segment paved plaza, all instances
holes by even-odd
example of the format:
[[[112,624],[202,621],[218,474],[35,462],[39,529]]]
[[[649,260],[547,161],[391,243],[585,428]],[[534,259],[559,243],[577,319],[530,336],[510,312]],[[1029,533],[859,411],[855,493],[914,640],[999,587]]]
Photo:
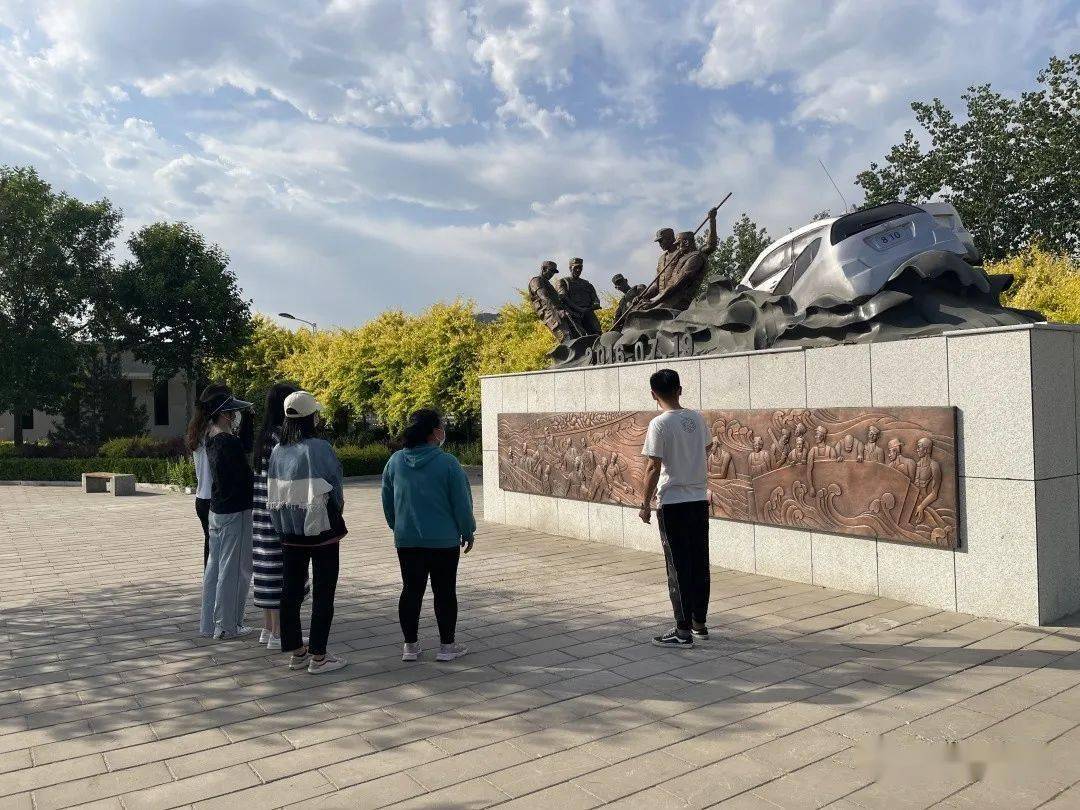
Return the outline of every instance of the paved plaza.
[[[459,639],[471,648],[462,661],[437,665],[429,594],[421,636],[428,649],[420,663],[402,664],[396,614],[399,570],[372,481],[346,490],[348,524],[331,646],[351,661],[343,671],[320,676],[292,671],[252,640],[213,642],[196,637],[202,541],[191,498],[173,494],[87,495],[67,487],[0,487],[0,591],[3,681],[0,694],[0,807],[45,810],[83,804],[102,808],[201,807],[529,807],[568,810],[605,805],[649,808],[1080,807],[1080,629],[1037,629],[714,568],[710,641],[692,650],[655,649],[647,639],[671,623],[661,556],[498,525],[481,525],[475,549],[461,564]]]

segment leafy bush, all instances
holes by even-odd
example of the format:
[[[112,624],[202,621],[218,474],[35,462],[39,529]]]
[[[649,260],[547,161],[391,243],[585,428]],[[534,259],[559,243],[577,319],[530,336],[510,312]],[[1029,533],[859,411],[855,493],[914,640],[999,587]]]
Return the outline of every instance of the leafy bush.
[[[1011,274],[1015,277],[1013,285],[1002,297],[1003,303],[1013,307],[1039,311],[1050,321],[1065,323],[1080,323],[1080,263],[1066,255],[1050,253],[1037,246],[1032,246],[1003,261],[988,263],[985,268],[990,273]]]
[[[53,441],[28,443],[18,447],[13,447],[11,453],[0,453],[0,457],[7,455],[11,457],[34,459],[65,459],[97,456],[96,448],[63,442]]]
[[[197,486],[196,472],[194,463],[189,457],[179,457],[174,460],[167,462],[166,473],[166,483],[181,487],[189,487],[193,488]]]
[[[344,476],[377,475],[381,473],[392,452],[387,446],[378,444],[371,444],[363,446],[349,445],[336,448],[336,452],[342,464]]]
[[[448,452],[456,456],[461,464],[477,466],[482,465],[483,461],[481,441],[473,441],[471,442],[451,443],[447,443],[444,448]]]
[[[80,481],[83,472],[108,472],[134,474],[139,483],[169,483],[169,466],[175,463],[167,460],[143,458],[100,458],[0,458],[0,480],[53,481]]]
[[[168,459],[185,455],[181,439],[162,440],[147,436],[128,436],[115,438],[106,442],[99,447],[98,455],[108,458],[159,458]]]

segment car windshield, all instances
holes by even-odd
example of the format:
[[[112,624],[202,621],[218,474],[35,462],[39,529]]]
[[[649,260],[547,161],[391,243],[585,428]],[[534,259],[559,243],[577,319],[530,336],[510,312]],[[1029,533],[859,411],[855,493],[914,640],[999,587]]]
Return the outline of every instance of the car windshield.
[[[923,213],[922,209],[905,203],[895,202],[869,208],[846,215],[838,219],[832,224],[830,238],[831,244],[835,245],[848,238],[883,223],[915,214]]]
[[[787,266],[790,247],[790,242],[777,247],[763,259],[748,280],[749,286],[755,286],[762,283]]]

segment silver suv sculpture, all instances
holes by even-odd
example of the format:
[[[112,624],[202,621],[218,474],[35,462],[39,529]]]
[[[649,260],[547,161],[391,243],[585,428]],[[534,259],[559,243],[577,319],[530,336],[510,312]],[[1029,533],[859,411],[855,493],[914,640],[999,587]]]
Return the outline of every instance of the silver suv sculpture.
[[[954,206],[947,203],[928,203],[917,206],[898,202],[891,202],[833,218],[816,221],[795,230],[763,250],[741,281],[741,286],[772,293],[789,295],[801,308],[828,294],[849,301],[876,293],[908,264],[927,252],[944,252],[954,254],[969,264],[978,265],[982,261]]]

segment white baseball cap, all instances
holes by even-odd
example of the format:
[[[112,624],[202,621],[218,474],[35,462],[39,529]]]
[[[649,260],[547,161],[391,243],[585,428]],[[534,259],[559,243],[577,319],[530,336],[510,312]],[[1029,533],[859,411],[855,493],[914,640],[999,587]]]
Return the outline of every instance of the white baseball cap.
[[[284,402],[284,411],[286,416],[292,418],[301,418],[306,417],[323,410],[323,406],[308,392],[304,391],[297,391],[287,396]]]

